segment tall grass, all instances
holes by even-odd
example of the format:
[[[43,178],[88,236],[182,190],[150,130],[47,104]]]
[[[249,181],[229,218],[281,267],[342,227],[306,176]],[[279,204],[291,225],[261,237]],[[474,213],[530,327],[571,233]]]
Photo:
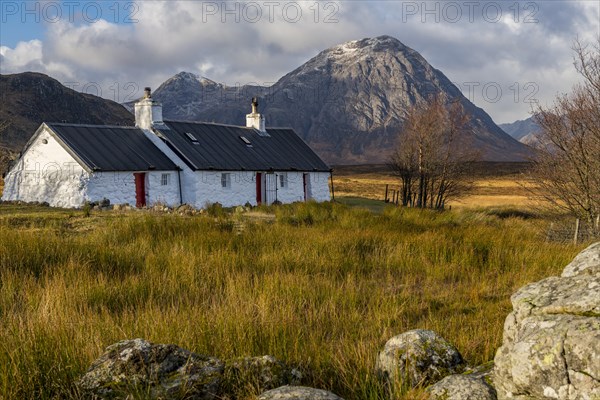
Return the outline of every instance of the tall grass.
[[[0,398],[13,399],[79,398],[74,381],[107,346],[121,339],[141,337],[158,343],[174,343],[196,352],[223,358],[269,354],[301,367],[305,372],[304,384],[330,390],[347,399],[385,399],[385,392],[373,372],[377,354],[389,337],[414,328],[433,329],[456,345],[471,365],[490,361],[501,340],[503,321],[510,309],[509,295],[522,284],[558,273],[580,248],[545,242],[538,232],[539,219],[503,218],[480,211],[442,213],[391,208],[378,215],[340,205],[311,203],[262,209],[276,214],[275,222],[246,220],[241,234],[231,227],[230,216],[181,217],[173,215],[93,213],[90,219],[73,212],[18,210],[0,209]],[[398,399],[416,399],[419,392],[398,394]]]

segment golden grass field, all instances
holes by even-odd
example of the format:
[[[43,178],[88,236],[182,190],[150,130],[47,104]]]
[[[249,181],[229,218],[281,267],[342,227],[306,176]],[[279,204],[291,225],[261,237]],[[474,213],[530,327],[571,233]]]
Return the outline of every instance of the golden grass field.
[[[0,399],[82,399],[74,383],[105,347],[117,341],[139,337],[158,343],[173,343],[193,351],[225,359],[270,354],[305,370],[304,385],[331,390],[347,400],[390,400],[375,372],[376,355],[390,337],[411,329],[432,329],[454,343],[472,366],[491,361],[501,341],[503,321],[510,310],[509,296],[521,285],[555,274],[583,247],[545,241],[542,231],[544,220],[506,216],[492,212],[461,210],[445,212],[387,207],[379,214],[339,204],[299,204],[260,208],[254,211],[272,217],[239,216],[223,211],[192,217],[158,214],[148,211],[112,212],[69,210],[0,204],[0,314]],[[425,399],[422,390],[396,392],[392,400]],[[253,400],[258,393],[251,384],[240,389],[238,399]],[[245,228],[239,233],[234,227],[240,217]]]
[[[588,243],[574,244],[547,241],[544,232],[548,223],[544,215],[502,211],[505,200],[515,201],[519,210],[527,209],[526,196],[512,177],[485,177],[478,180],[478,191],[472,195],[487,199],[492,208],[479,203],[443,212],[396,207],[369,199],[382,197],[381,184],[395,181],[383,171],[339,170],[334,182],[340,203],[310,203],[255,208],[245,215],[214,207],[203,214],[191,217],[142,211],[103,211],[67,210],[0,203],[0,399],[82,399],[75,382],[106,346],[120,340],[140,337],[158,343],[173,343],[195,352],[225,359],[269,354],[298,366],[306,373],[302,384],[330,390],[348,400],[425,400],[424,390],[399,391],[390,396],[375,373],[376,355],[390,337],[411,329],[432,329],[454,343],[471,366],[491,361],[502,340],[503,321],[511,308],[510,295],[523,284],[556,274]],[[241,386],[236,396],[224,399],[254,400],[259,391],[250,383]]]
[[[476,171],[473,177],[474,183],[473,191],[462,198],[453,200],[448,203],[452,207],[466,208],[483,207],[519,207],[530,208],[538,204],[532,197],[531,193],[528,189],[531,185],[522,174],[525,168],[523,164],[512,165],[488,163],[489,170]],[[336,196],[343,197],[355,197],[379,200],[384,200],[386,183],[390,190],[399,188],[399,179],[390,172],[386,166],[380,165],[371,166],[343,166],[334,168],[334,187]]]

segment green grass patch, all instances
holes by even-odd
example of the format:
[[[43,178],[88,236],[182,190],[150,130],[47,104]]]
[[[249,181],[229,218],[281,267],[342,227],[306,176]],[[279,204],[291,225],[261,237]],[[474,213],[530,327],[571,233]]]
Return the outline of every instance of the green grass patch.
[[[381,213],[387,207],[391,205],[383,201],[359,197],[349,197],[337,196],[336,201],[340,203],[351,207],[358,208],[362,208],[377,213]]]

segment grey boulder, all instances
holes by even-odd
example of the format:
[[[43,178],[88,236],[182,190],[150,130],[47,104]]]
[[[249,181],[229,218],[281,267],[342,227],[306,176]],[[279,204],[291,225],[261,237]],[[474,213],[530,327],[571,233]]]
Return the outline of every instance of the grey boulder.
[[[546,399],[575,400],[600,399],[600,269],[597,264],[600,253],[600,246],[594,245],[580,253],[565,269],[562,277],[551,277],[522,287],[510,298],[514,309],[505,320],[503,342],[495,356],[494,383],[500,400],[511,399],[525,400]]]
[[[495,389],[487,383],[484,378],[468,375],[449,375],[427,389],[430,395],[429,400],[497,400]]]
[[[434,383],[448,375],[459,373],[464,369],[464,361],[461,355],[455,347],[431,330],[412,330],[391,338],[385,345],[383,350],[379,354],[376,367],[378,372],[385,380],[391,388],[400,387],[415,387]]]
[[[252,392],[255,394],[286,385],[298,385],[303,377],[300,371],[269,355],[259,357],[251,357],[241,358],[228,362],[225,368],[225,373],[226,391],[230,393],[243,395]]]
[[[562,277],[568,277],[577,275],[584,271],[592,272],[594,270],[600,270],[600,242],[591,245],[576,256],[571,263],[566,266],[563,271]]]
[[[258,397],[258,400],[331,400],[343,400],[342,398],[330,392],[323,390],[299,386],[284,386],[265,392]]]
[[[142,339],[120,341],[106,348],[105,353],[99,357],[77,383],[84,396],[99,399],[125,398],[129,396],[143,395],[145,399],[188,399],[201,400],[218,398],[224,366],[220,360],[196,354],[171,344],[153,344]]]

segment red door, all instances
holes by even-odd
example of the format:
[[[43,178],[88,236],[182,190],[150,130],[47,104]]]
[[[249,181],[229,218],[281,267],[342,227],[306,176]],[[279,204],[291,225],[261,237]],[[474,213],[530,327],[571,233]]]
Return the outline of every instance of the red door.
[[[134,173],[136,190],[136,207],[140,208],[146,206],[146,196],[145,179],[146,173]]]
[[[304,201],[307,201],[308,199],[307,184],[308,174],[304,173],[303,176],[303,185],[304,197]]]
[[[262,204],[262,173],[257,173],[256,176],[256,200],[258,205]]]

